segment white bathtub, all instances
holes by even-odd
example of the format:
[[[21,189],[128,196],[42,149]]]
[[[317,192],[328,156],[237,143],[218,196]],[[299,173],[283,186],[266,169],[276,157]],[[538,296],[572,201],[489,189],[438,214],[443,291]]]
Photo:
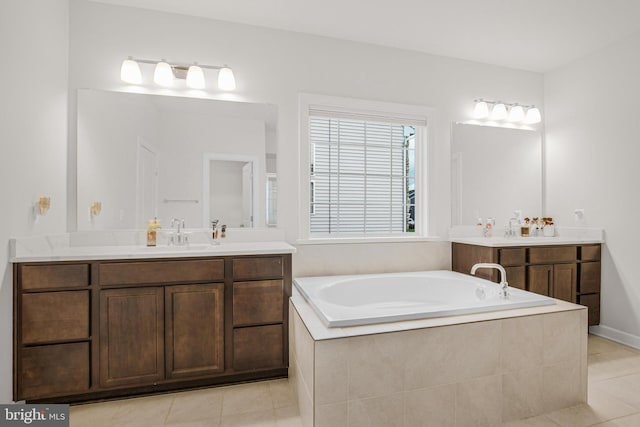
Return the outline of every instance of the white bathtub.
[[[513,288],[509,289],[510,294],[508,299],[502,299],[498,297],[499,285],[483,279],[450,271],[428,271],[423,272],[344,276],[333,276],[298,278],[294,280],[295,287],[309,303],[327,327],[340,327],[448,316],[556,304],[554,299]]]

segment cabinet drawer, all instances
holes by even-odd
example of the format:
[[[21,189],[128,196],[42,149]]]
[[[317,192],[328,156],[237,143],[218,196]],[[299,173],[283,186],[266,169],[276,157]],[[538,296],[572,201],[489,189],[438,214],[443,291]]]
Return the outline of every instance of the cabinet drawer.
[[[21,351],[20,388],[18,392],[18,400],[31,399],[85,392],[89,389],[90,376],[89,371],[89,342],[54,345],[49,345],[26,348]]]
[[[601,258],[601,245],[591,245],[589,246],[582,246],[581,251],[581,259],[584,261],[599,261]]]
[[[168,261],[153,261],[118,263],[102,263],[99,268],[101,285],[144,284],[202,281],[219,281],[224,280],[224,259],[214,259],[212,260],[190,260]]]
[[[599,324],[600,320],[600,294],[592,294],[588,295],[581,295],[578,299],[578,303],[582,305],[587,306],[588,310],[588,325],[590,326]]]
[[[30,290],[52,288],[75,287],[85,287],[89,285],[89,264],[69,264],[67,265],[31,265],[21,266],[21,282],[23,290]]]
[[[580,264],[580,287],[579,292],[584,293],[593,293],[600,292],[601,276],[601,262],[586,262]]]
[[[284,363],[283,354],[284,343],[283,342],[283,329],[282,325],[271,325],[269,326],[261,326],[241,328],[234,329],[233,338],[233,365],[235,370],[241,371],[283,367]]]
[[[234,326],[238,326],[256,324],[275,323],[283,321],[283,280],[269,280],[267,281],[237,282],[233,283],[233,322]]]
[[[246,280],[266,278],[278,278],[283,277],[283,259],[279,256],[273,257],[257,257],[235,258],[233,261],[233,274],[234,280]]]
[[[503,266],[516,266],[525,264],[526,260],[526,248],[500,248],[499,263]]]
[[[529,262],[532,264],[541,264],[551,263],[572,262],[577,260],[577,247],[573,246],[561,246],[557,247],[534,247],[529,249]]]
[[[28,344],[55,341],[89,338],[89,290],[85,291],[69,291],[59,292],[29,293],[22,295],[22,340],[24,344]]]

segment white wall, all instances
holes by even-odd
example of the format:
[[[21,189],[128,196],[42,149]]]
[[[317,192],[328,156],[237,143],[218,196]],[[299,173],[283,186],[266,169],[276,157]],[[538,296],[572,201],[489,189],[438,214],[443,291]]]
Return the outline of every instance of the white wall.
[[[0,81],[0,91],[3,101],[0,105],[0,196],[0,215],[0,402],[5,403],[12,401],[12,273],[8,258],[8,238],[13,237],[65,232],[66,225],[67,87],[68,35],[68,0],[21,0],[0,2],[0,51],[2,55],[2,77]],[[51,209],[49,214],[34,221],[31,213],[31,206],[39,195],[51,196]]]
[[[118,79],[121,60],[130,55],[143,58],[214,64],[228,63],[233,67],[238,87],[235,93],[226,98],[274,104],[278,109],[278,172],[279,176],[278,209],[279,225],[285,229],[287,241],[294,243],[298,237],[298,94],[304,92],[429,106],[435,108],[433,160],[430,176],[435,184],[432,189],[432,214],[437,225],[434,233],[445,237],[450,223],[450,161],[449,156],[450,122],[470,119],[474,98],[484,97],[528,104],[542,104],[542,75],[498,67],[358,43],[170,14],[71,0],[70,71],[70,91],[85,87],[109,90],[131,90]],[[301,248],[294,258],[294,275],[327,274],[360,270],[385,271],[445,268],[449,266],[449,244],[438,242],[426,242],[418,244],[390,243],[375,248],[370,245],[351,245],[338,248],[333,244]],[[157,93],[176,93],[148,86],[147,91]],[[69,114],[74,117],[76,107],[72,104]],[[143,73],[151,73],[153,68],[144,68]]]
[[[583,58],[545,76],[546,169],[547,173],[547,214],[557,218],[560,225],[574,223],[573,211],[577,208],[585,209],[584,224],[604,227],[606,235],[606,244],[603,251],[602,276],[601,325],[597,332],[640,347],[640,271],[637,267],[639,250],[640,230],[635,224],[640,207],[640,166],[640,122],[638,118],[638,100],[640,96],[640,33]]]

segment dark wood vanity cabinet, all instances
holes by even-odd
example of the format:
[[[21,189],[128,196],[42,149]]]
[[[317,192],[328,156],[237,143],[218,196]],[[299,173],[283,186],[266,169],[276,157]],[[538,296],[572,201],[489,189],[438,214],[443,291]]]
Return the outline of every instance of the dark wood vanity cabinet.
[[[38,402],[73,402],[184,388],[286,376],[288,364],[288,300],[291,293],[291,254],[276,255],[124,261],[105,261],[14,264],[14,399]]]
[[[506,247],[491,247],[458,243],[453,242],[452,247],[452,270],[468,274],[473,264],[480,262],[500,263],[505,268],[510,286],[567,301],[588,306],[589,325],[599,325],[600,291],[600,260],[601,244]],[[497,270],[479,270],[476,275],[494,281],[500,281]]]

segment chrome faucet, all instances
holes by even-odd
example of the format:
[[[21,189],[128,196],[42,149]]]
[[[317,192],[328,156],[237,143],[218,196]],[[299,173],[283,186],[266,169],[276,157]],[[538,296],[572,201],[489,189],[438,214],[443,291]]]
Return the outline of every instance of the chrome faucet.
[[[184,231],[185,223],[184,219],[172,218],[170,226],[175,230],[171,234],[169,240],[169,245],[176,245],[181,246],[187,244],[188,240],[187,236]]]
[[[508,289],[508,283],[506,279],[506,272],[504,268],[500,264],[492,263],[477,263],[472,266],[470,273],[475,276],[476,271],[481,268],[493,268],[499,270],[501,275],[499,283],[501,287],[500,293],[500,297],[504,299],[508,298],[509,294]]]

